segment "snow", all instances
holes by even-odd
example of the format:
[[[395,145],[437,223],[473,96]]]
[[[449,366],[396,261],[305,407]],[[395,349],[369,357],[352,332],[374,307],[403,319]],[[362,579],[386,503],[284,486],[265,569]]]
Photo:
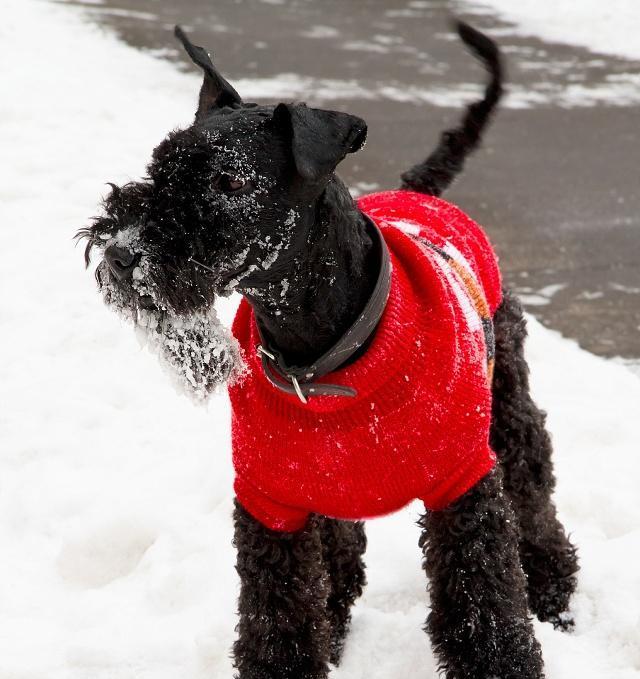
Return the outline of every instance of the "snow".
[[[473,8],[490,8],[496,10],[500,17],[515,24],[517,33],[524,35],[534,35],[550,41],[585,47],[595,52],[619,56],[634,60],[640,60],[640,41],[637,36],[640,31],[640,3],[636,0],[578,0],[476,0],[472,0],[468,3]]]
[[[167,130],[192,120],[199,79],[129,48],[79,18],[74,9],[26,0],[4,0],[0,39],[3,91],[0,131],[3,160],[0,181],[0,291],[0,543],[0,678],[5,679],[148,679],[232,677],[230,650],[237,591],[230,516],[232,504],[228,403],[220,394],[204,408],[175,393],[153,356],[138,347],[132,329],[104,307],[71,237],[96,211],[98,194],[105,181],[139,177],[152,149]],[[536,622],[551,679],[639,679],[638,627],[640,623],[640,520],[637,418],[640,406],[640,380],[623,366],[594,357],[531,320],[530,356],[535,395],[547,410],[555,442],[559,509],[581,550],[580,588],[575,598],[576,632],[567,636]],[[421,628],[427,604],[417,545],[416,506],[369,524],[369,588],[356,609],[343,666],[331,674],[338,679],[388,679],[399,676],[436,677],[435,663]],[[222,301],[219,316],[228,323],[235,301]]]
[[[329,102],[349,100],[375,101],[386,100],[394,102],[423,103],[438,107],[459,109],[478,99],[482,91],[482,83],[476,82],[453,84],[449,83],[445,86],[420,86],[393,81],[380,83],[313,77],[289,73],[282,73],[273,77],[240,78],[234,85],[250,100],[262,98],[268,100],[281,99],[288,100],[292,99],[305,100],[316,105]],[[601,104],[620,107],[636,105],[640,102],[639,76],[633,72],[607,76],[604,83],[571,83],[567,85],[550,87],[542,86],[536,89],[510,82],[508,95],[500,106],[509,109],[525,109],[553,104],[563,108],[574,108],[591,107]]]

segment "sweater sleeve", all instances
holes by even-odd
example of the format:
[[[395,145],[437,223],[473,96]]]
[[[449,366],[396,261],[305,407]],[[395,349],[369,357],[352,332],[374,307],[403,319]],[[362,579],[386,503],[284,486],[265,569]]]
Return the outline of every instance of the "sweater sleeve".
[[[281,504],[272,500],[250,483],[236,475],[234,489],[239,502],[255,519],[271,530],[282,532],[294,532],[302,529],[306,524],[309,515],[307,511]]]
[[[460,466],[456,473],[446,478],[444,482],[434,488],[427,494],[422,495],[421,499],[428,510],[439,511],[447,507],[464,494],[491,471],[496,465],[496,455],[489,446],[481,446],[469,457],[465,464]]]

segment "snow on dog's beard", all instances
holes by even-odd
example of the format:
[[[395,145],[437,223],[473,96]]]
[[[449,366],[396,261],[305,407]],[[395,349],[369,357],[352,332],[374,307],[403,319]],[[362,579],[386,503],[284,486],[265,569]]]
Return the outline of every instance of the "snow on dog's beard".
[[[144,281],[150,281],[144,259],[134,273],[132,286],[139,295],[151,295],[159,309],[149,310],[140,308],[135,301],[136,295],[114,282],[104,261],[98,266],[97,273],[103,298],[107,305],[135,327],[137,336],[141,344],[158,355],[162,364],[179,390],[202,403],[221,384],[237,380],[242,373],[243,365],[238,344],[227,328],[220,323],[213,306],[187,314],[179,315],[165,309],[154,293],[153,286]]]
[[[196,312],[187,316],[176,316],[163,311],[138,310],[136,326],[136,333],[142,344],[156,352],[179,388],[180,387],[197,400],[203,401],[220,385],[237,378],[241,372],[241,362],[239,349],[236,341],[225,327],[221,325],[212,306],[209,310]]]

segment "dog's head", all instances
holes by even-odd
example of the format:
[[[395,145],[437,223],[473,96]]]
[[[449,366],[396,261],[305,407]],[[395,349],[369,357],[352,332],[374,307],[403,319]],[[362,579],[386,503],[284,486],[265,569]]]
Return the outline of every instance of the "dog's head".
[[[94,248],[103,256],[95,274],[106,303],[144,329],[197,394],[204,395],[230,375],[239,361],[232,341],[215,320],[212,306],[216,296],[229,294],[233,290],[258,292],[270,286],[307,243],[319,196],[334,179],[334,168],[347,154],[362,148],[366,137],[366,123],[348,114],[309,108],[302,104],[266,106],[243,102],[233,87],[219,74],[205,50],[190,43],[179,27],[175,31],[192,60],[205,72],[194,123],[189,128],[172,132],[154,149],[146,180],[113,187],[103,204],[103,213],[78,235],[87,238],[86,261]]]

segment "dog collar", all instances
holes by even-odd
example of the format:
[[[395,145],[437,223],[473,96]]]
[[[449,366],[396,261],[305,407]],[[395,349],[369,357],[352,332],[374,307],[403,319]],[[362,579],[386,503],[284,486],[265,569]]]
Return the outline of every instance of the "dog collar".
[[[373,220],[364,215],[378,245],[381,257],[380,271],[373,291],[363,310],[354,322],[334,345],[312,364],[306,367],[292,366],[288,365],[280,352],[266,342],[258,322],[256,322],[261,343],[257,348],[265,375],[271,384],[282,392],[296,395],[305,404],[309,396],[341,396],[354,397],[358,392],[350,386],[315,382],[316,379],[334,371],[342,365],[358,351],[372,335],[385,309],[391,286],[391,268],[389,251],[380,230]]]

